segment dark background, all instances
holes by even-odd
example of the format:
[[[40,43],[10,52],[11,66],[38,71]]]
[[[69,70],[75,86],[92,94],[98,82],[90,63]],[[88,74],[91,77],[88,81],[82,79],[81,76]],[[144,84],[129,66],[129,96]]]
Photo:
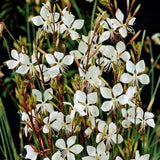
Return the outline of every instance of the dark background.
[[[155,33],[160,32],[160,9],[159,0],[137,0],[137,3],[141,3],[141,7],[136,17],[137,17],[136,23],[134,27],[136,31],[140,30],[141,29],[142,31],[139,37],[141,39],[143,31],[143,30],[147,30],[146,35],[152,36]],[[8,117],[11,129],[17,150],[19,147],[19,143],[18,139],[19,133],[19,117],[17,113],[17,110],[12,102],[12,101],[9,96],[7,96],[7,100],[4,101],[4,103]],[[15,8],[15,12],[11,13],[13,17],[13,22],[12,27],[8,26],[11,19],[6,22],[6,24],[16,38],[21,34],[21,35],[26,36],[26,32],[20,29],[19,26],[20,23],[26,23],[24,17],[25,16],[20,14],[22,13],[16,13],[17,9],[17,5],[25,7],[24,6],[25,1],[21,0],[13,0],[13,7]],[[85,12],[89,12],[91,13],[93,5],[93,3],[88,3],[84,1],[86,0],[77,0],[78,5],[80,8],[85,10]],[[148,104],[150,99],[150,86],[148,85],[149,86],[145,86],[142,96],[142,100],[144,104]],[[5,60],[9,60],[5,49],[3,48],[2,43],[2,39],[0,39],[0,66]],[[159,112],[160,108],[160,100],[159,98],[160,92],[158,89],[158,92],[156,96],[156,99],[153,106],[153,111],[154,109],[155,113]],[[117,0],[118,5],[124,14],[125,12],[126,4],[126,0]],[[150,55],[142,52],[142,58],[144,58],[147,65],[150,65],[149,60],[150,62]],[[154,57],[156,60],[156,58],[160,52],[160,46],[155,46],[153,49]],[[155,69],[155,85],[156,85],[160,71],[157,69]],[[2,71],[5,73],[5,76],[9,76],[11,74],[5,66]],[[0,12],[2,12],[2,7],[1,9],[2,4],[6,3],[6,1],[4,0],[0,0]],[[9,44],[12,48],[13,47],[12,42],[10,39]],[[0,93],[2,93],[3,87],[0,86]]]

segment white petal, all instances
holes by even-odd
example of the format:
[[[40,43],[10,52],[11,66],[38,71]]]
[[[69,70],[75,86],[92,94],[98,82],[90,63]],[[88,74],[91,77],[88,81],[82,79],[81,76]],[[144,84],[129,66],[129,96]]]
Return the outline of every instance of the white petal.
[[[54,55],[58,61],[58,62],[64,57],[64,53],[59,52],[55,51],[54,54]]]
[[[96,137],[96,143],[98,143],[102,140],[103,136],[103,134],[102,133],[98,133]]]
[[[137,110],[137,118],[138,118],[142,120],[143,118],[144,112],[142,108],[138,107]]]
[[[46,54],[45,57],[48,63],[51,65],[56,63],[54,56],[51,54]]]
[[[67,147],[69,147],[73,145],[74,143],[75,145],[76,140],[76,136],[72,136],[68,138],[67,141]]]
[[[25,145],[24,148],[26,149],[27,153],[25,157],[25,159],[27,159],[36,160],[37,158],[38,153],[34,151],[34,149],[29,145]]]
[[[67,152],[67,160],[76,160],[74,154],[70,153],[72,152]]]
[[[51,100],[53,98],[52,95],[50,95],[54,93],[53,92],[52,88],[48,88],[50,89],[46,89],[44,92],[44,99],[45,103],[47,100]],[[51,93],[51,94],[50,94],[50,93]]]
[[[127,112],[125,108],[122,108],[121,113],[122,111],[122,115],[124,118],[127,117]]]
[[[127,35],[127,29],[125,27],[121,27],[119,30],[120,33],[123,38],[125,38]]]
[[[109,124],[109,130],[108,128],[109,132],[110,137],[111,136],[116,133],[117,129],[116,125],[112,122]]]
[[[144,117],[145,120],[150,119],[154,117],[154,114],[150,112],[145,112]]]
[[[116,97],[123,93],[123,89],[121,83],[117,83],[119,84],[114,85],[112,89],[113,91],[114,97]]]
[[[97,145],[97,151],[98,155],[102,155],[100,154],[105,153],[106,149],[106,147],[103,141]]]
[[[116,13],[116,17],[119,21],[123,23],[124,18],[124,14],[122,13],[120,9],[117,9]]]
[[[119,57],[121,58],[126,62],[131,58],[130,53],[127,51],[123,52],[123,54]]]
[[[89,112],[91,112],[92,116],[96,117],[99,116],[99,110],[97,106],[91,105],[93,106],[88,106]]]
[[[133,76],[131,76],[131,75],[127,73],[123,73],[121,76],[120,81],[124,83],[129,83],[133,80]]]
[[[145,121],[147,122],[146,123],[153,128],[155,127],[155,123],[153,119],[149,119]]]
[[[141,155],[140,160],[149,160],[150,155],[148,154],[146,154],[142,156]]]
[[[110,32],[108,31],[103,32],[100,36],[98,44],[99,42],[99,44],[109,39],[110,35]]]
[[[20,56],[20,61],[23,65],[24,64],[28,65],[30,63],[29,60],[29,56],[21,53],[19,56]]]
[[[57,120],[55,121],[51,124],[51,126],[52,128],[57,131],[60,131],[63,126],[63,123]]]
[[[117,156],[115,160],[123,160],[121,157]]]
[[[58,139],[55,144],[56,147],[60,149],[66,149],[66,145],[64,140],[62,139]]]
[[[107,99],[111,99],[112,98],[112,94],[110,89],[106,87],[101,87],[100,90],[102,96]]]
[[[54,154],[52,157],[52,160],[59,160],[61,157],[61,152],[59,150],[55,153]]]
[[[143,74],[139,76],[137,76],[138,79],[141,83],[146,85],[150,83],[150,80],[148,75],[147,74]]]
[[[11,57],[17,60],[19,60],[19,56],[17,50],[13,49],[11,52]]]
[[[115,144],[119,144],[123,142],[123,137],[119,134],[118,133],[118,137],[117,139],[117,134],[115,134],[111,137],[112,139]],[[118,142],[117,140],[118,138]]]
[[[54,78],[55,77],[60,73],[59,68],[58,66],[54,66],[50,68],[49,71],[50,78]]]
[[[87,145],[87,152],[89,156],[96,156],[96,151],[95,147]]]
[[[75,19],[74,23],[73,23],[71,28],[74,29],[81,29],[82,28],[84,24],[84,20],[80,19],[76,20]]]
[[[82,157],[82,160],[95,160],[95,158],[88,156],[84,157]]]
[[[133,98],[134,95],[136,91],[136,87],[129,87],[126,92],[126,94],[128,97],[129,98]]]
[[[88,46],[85,42],[81,41],[80,42],[78,48],[79,51],[82,52],[85,56],[86,51],[87,53],[88,47]]]
[[[70,148],[70,151],[76,154],[79,154],[83,149],[83,147],[81,145],[77,144],[75,145]]]
[[[20,63],[17,61],[13,60],[9,60],[6,62],[9,69],[13,69]]]
[[[107,128],[107,125],[104,121],[100,120],[98,124],[98,131],[101,132],[106,132]],[[105,131],[104,129],[105,127]]]
[[[126,47],[125,43],[121,41],[120,41],[116,44],[116,48],[118,53],[119,54],[125,51]]]
[[[68,26],[66,27],[71,27],[71,25],[73,22],[75,18],[76,17],[72,14],[68,14],[70,13],[68,11],[64,11],[63,9],[63,14],[65,15],[61,17],[64,24]]]
[[[101,109],[105,112],[110,111],[112,109],[113,105],[113,101],[107,101],[103,102],[103,103],[101,107]]]
[[[41,16],[36,16],[31,19],[34,24],[34,25],[39,26],[44,24],[44,22]]]
[[[118,98],[119,103],[123,105],[127,104],[128,100],[128,97],[126,95],[122,95],[119,97]]]
[[[133,25],[136,19],[137,18],[133,17],[129,20],[129,24],[128,22],[129,25]]]
[[[128,118],[127,120],[123,120],[122,122],[122,126],[125,128],[129,128],[131,124],[130,120]]]
[[[135,66],[131,61],[127,61],[126,64],[126,70],[131,73],[134,74],[135,72],[136,67]]]
[[[139,61],[136,65],[136,72],[137,74],[143,72],[144,72],[145,68],[145,65],[144,60]]]
[[[54,14],[54,21],[57,22],[60,16],[60,13],[56,12]]]
[[[38,102],[42,102],[42,94],[39,90],[35,89],[32,89],[32,94],[36,96]]]
[[[69,30],[71,39],[74,40],[78,39],[79,37],[79,33],[75,32],[77,31]]]
[[[22,74],[26,74],[28,72],[29,68],[29,67],[25,65],[21,65],[16,71],[16,73]]]
[[[49,10],[44,6],[43,5],[40,11],[40,14],[43,18],[44,19],[46,20],[48,15],[49,15],[50,11],[49,13]]]
[[[83,103],[86,103],[86,94],[83,92],[79,90],[77,90],[75,96],[75,100]]]
[[[98,98],[97,93],[98,92],[95,92],[87,94],[87,104],[95,104],[96,103]]]
[[[83,56],[82,55],[78,50],[73,50],[69,52],[72,56],[75,54],[76,58],[79,59]]]
[[[43,133],[49,133],[49,129],[47,125],[44,125],[43,129]]]
[[[63,58],[62,62],[63,64],[70,65],[73,63],[73,59],[74,60],[72,55],[67,55]]]
[[[61,34],[68,29],[67,28],[64,24],[61,24],[60,27],[60,32]]]

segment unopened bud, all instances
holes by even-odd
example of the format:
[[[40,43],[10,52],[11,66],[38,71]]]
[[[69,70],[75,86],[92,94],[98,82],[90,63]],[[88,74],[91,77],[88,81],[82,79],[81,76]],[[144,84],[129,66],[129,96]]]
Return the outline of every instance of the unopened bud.
[[[0,22],[0,37],[2,37],[3,32],[5,24],[3,23],[5,22]]]

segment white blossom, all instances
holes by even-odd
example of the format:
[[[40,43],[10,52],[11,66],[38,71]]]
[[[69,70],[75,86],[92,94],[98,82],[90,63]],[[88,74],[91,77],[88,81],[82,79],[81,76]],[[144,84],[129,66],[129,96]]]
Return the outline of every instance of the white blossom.
[[[75,155],[73,154],[80,154],[78,153],[82,152],[83,148],[80,144],[75,144],[76,140],[76,136],[72,136],[68,138],[66,144],[65,141],[63,139],[59,139],[55,142],[55,146],[61,150],[62,152],[63,157],[62,158],[68,157],[66,158],[69,160],[75,160]],[[67,147],[66,145],[67,142]]]
[[[109,158],[109,154],[110,153],[106,154],[106,147],[103,141],[97,145],[97,148],[96,148],[92,146],[87,145],[87,152],[89,156],[83,157],[82,160],[108,160]]]
[[[53,29],[55,31],[57,31],[57,27],[56,24],[53,24],[58,21],[60,14],[58,12],[50,13],[49,9],[44,6],[43,6],[40,11],[40,16],[36,16],[31,19],[34,24],[34,25],[39,26],[43,25],[44,32],[45,31],[48,33],[53,33]]]
[[[106,87],[101,87],[100,90],[102,97],[103,97],[109,100],[107,100],[104,102],[103,103],[101,107],[104,112],[111,111],[109,110],[114,110],[116,106],[119,103],[123,105],[127,103],[128,99],[126,95],[122,94],[124,95],[120,95],[123,93],[123,89],[121,84],[119,83],[115,85],[114,85],[112,89],[112,91],[111,93],[111,89],[110,89]]]
[[[47,101],[52,99],[52,95],[50,95],[54,93],[53,92],[52,88],[49,88],[45,90],[43,96],[42,94],[39,90],[35,89],[32,89],[32,94],[36,96],[36,100],[39,102],[41,102],[36,105],[37,112],[38,111],[40,110],[40,112],[45,113],[47,111],[51,113],[53,111],[53,107],[52,104],[47,102]]]
[[[149,160],[150,155],[148,154],[147,154],[140,156],[139,150],[137,150],[135,155],[135,159],[130,159],[133,160]]]
[[[128,73],[123,73],[120,79],[121,82],[125,83],[129,83],[133,82],[133,85],[137,86],[138,85],[138,81],[139,81],[143,84],[149,84],[150,80],[148,75],[146,74],[142,74],[142,71],[143,73],[145,69],[145,65],[144,60],[140,60],[142,61],[139,61],[136,65],[131,62],[132,61],[127,61],[126,64],[126,68],[127,72],[130,72]],[[132,74],[129,74],[130,73]]]

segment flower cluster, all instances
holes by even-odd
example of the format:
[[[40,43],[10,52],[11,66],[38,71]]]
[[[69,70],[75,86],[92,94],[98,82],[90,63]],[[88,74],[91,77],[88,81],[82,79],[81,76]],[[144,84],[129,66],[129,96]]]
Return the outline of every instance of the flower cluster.
[[[27,50],[23,48],[19,51],[14,48],[11,52],[12,59],[6,62],[9,69],[15,70],[17,75],[21,77],[17,82],[17,86],[16,93],[17,97],[23,96],[23,100],[19,99],[22,121],[24,125],[24,132],[26,137],[34,136],[38,142],[38,145],[32,143],[25,145],[26,153],[25,158],[35,160],[39,157],[45,160],[73,160],[77,159],[88,160],[107,160],[111,159],[121,160],[125,154],[122,155],[117,153],[113,159],[114,147],[122,144],[127,140],[125,136],[128,130],[139,128],[139,133],[143,135],[147,126],[155,128],[154,114],[148,111],[144,112],[140,98],[140,90],[141,84],[145,85],[150,83],[149,77],[145,72],[145,62],[132,55],[127,51],[128,47],[126,37],[131,34],[131,26],[133,26],[136,19],[134,14],[128,13],[126,20],[122,12],[119,8],[115,8],[114,16],[110,16],[105,12],[100,13],[95,20],[93,30],[89,31],[87,36],[77,32],[84,26],[84,20],[75,18],[70,9],[66,7],[62,10],[59,8],[60,13],[48,2],[40,9],[40,15],[32,18],[33,25],[40,27],[40,32],[37,32],[35,48],[33,52],[28,54]],[[149,160],[149,154],[140,156],[138,148],[134,155],[130,155],[131,160]],[[41,44],[48,35],[53,39],[52,47],[48,50]],[[68,47],[67,43],[74,41],[78,44],[72,47]],[[124,145],[124,153],[128,154],[134,151],[135,147],[128,153],[125,144]],[[70,70],[76,73],[75,76],[69,77]],[[21,81],[24,81],[27,86],[23,86]],[[113,76],[112,83],[109,79]],[[136,38],[133,34],[132,40]]]

